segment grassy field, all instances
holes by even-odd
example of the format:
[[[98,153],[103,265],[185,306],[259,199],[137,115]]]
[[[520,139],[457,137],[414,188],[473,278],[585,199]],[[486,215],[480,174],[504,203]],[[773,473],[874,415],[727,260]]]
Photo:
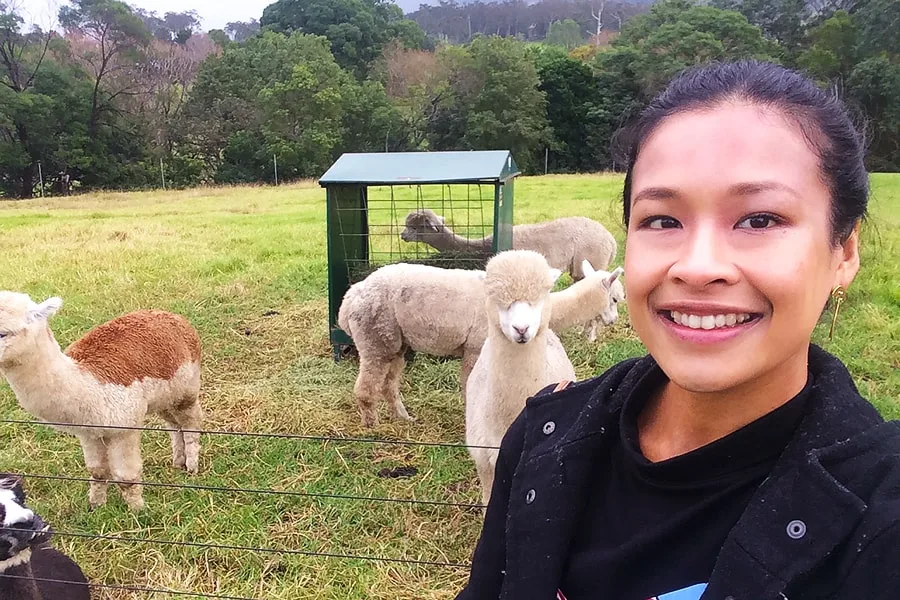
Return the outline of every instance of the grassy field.
[[[57,340],[65,347],[90,327],[126,311],[144,307],[164,308],[185,314],[200,331],[204,343],[203,396],[207,429],[452,442],[463,441],[463,407],[458,391],[458,362],[420,356],[407,368],[403,389],[406,404],[418,423],[392,423],[382,405],[382,424],[374,432],[361,429],[352,395],[355,361],[333,362],[328,342],[324,191],[313,183],[279,187],[254,187],[161,193],[104,194],[54,201],[0,204],[0,288],[27,291],[36,301],[57,294],[66,302],[52,323]],[[457,563],[467,563],[480,527],[480,509],[146,487],[147,510],[135,515],[128,511],[114,489],[106,506],[88,513],[85,483],[28,479],[32,506],[61,532],[87,532],[119,537],[196,542]],[[59,535],[55,544],[73,554],[93,581],[268,599],[452,598],[466,578],[466,568],[74,538]],[[193,478],[171,469],[167,434],[146,432],[142,441],[147,481],[475,503],[480,498],[474,469],[465,449],[205,435],[199,475]],[[848,295],[833,342],[827,342],[827,318],[818,327],[815,340],[847,362],[863,394],[888,417],[900,419],[900,176],[874,175],[870,222],[865,226],[862,271]],[[517,224],[568,215],[586,215],[605,222],[623,243],[619,203],[621,177],[593,175],[522,178],[516,183],[515,212]],[[43,426],[0,424],[0,471],[86,476],[77,441]],[[591,346],[576,330],[562,336],[580,377],[595,375],[622,358],[643,353],[623,308],[619,322]],[[0,419],[29,419],[4,382],[0,384]],[[185,596],[107,590],[100,598],[169,598]],[[378,476],[385,468],[416,467],[413,477],[394,478]]]

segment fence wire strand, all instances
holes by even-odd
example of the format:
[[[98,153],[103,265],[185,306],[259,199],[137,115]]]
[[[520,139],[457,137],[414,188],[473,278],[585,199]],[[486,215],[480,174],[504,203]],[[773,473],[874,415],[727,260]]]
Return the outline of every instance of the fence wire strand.
[[[186,429],[179,429],[159,427],[104,425],[10,419],[0,419],[0,423],[7,424],[36,425],[77,428],[165,432],[197,433],[203,435],[216,435],[242,437],[252,437],[270,439],[288,439],[308,441],[347,443],[382,444],[406,446],[437,447],[461,449],[481,449],[500,450],[498,446],[469,445],[462,443],[403,440],[325,436],[283,433],[253,432],[214,430]]]
[[[281,549],[227,544],[216,544],[205,542],[192,542],[134,537],[118,536],[67,531],[53,529],[53,535],[60,537],[91,539],[119,542],[153,544],[163,546],[188,547],[212,550],[225,550],[249,552],[254,552],[262,554],[281,554],[368,561],[373,562],[384,562],[400,564],[410,564],[420,566],[432,566],[448,568],[468,568],[470,564],[416,559],[398,558],[330,552],[322,552],[285,548]],[[0,527],[0,531],[15,532],[22,532],[22,528]]]
[[[101,583],[90,581],[88,583],[37,577],[12,575],[5,573],[0,573],[0,579],[4,578],[58,584],[85,586],[89,588],[103,588],[148,593],[159,593],[173,595],[181,595],[224,600],[259,600],[256,598],[206,593],[200,592],[191,592],[151,587]]]
[[[95,480],[87,477],[16,473],[24,479],[34,479],[83,482],[87,483],[100,482],[111,484],[132,484],[137,483],[143,486],[176,489],[185,489],[229,493],[240,493],[287,496],[363,501],[367,501],[375,503],[397,503],[415,505],[437,506],[472,509],[477,508],[485,508],[484,504],[431,500],[424,500],[354,495],[336,494],[313,492],[231,487],[140,481],[128,481],[112,479]]]

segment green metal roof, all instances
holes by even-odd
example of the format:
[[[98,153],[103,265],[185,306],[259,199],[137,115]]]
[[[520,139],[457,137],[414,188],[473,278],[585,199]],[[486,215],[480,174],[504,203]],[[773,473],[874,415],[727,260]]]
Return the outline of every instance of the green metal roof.
[[[504,150],[486,151],[414,152],[370,153],[345,153],[333,164],[319,180],[320,185],[325,186],[332,184],[370,184],[374,185],[485,182],[500,183],[519,174],[518,168],[509,151]]]

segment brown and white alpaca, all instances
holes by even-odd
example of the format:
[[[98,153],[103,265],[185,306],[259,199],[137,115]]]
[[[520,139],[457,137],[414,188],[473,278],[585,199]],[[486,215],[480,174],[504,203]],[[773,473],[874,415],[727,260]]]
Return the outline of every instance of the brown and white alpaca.
[[[466,397],[466,444],[475,463],[482,489],[482,500],[486,505],[490,498],[498,451],[490,448],[499,447],[505,433],[525,405],[527,399],[551,383],[575,380],[574,369],[558,337],[549,327],[553,307],[550,298],[550,291],[560,274],[560,270],[551,268],[543,256],[537,252],[512,250],[499,253],[487,263],[485,281],[485,307],[488,324],[487,337],[468,381]]]
[[[199,471],[200,433],[181,430],[200,430],[203,416],[199,402],[201,346],[197,332],[183,316],[159,310],[141,310],[123,315],[92,329],[63,352],[53,336],[47,321],[63,304],[56,296],[36,305],[25,293],[0,291],[0,369],[24,409],[43,421],[70,424],[54,426],[57,430],[74,435],[79,439],[91,478],[89,501],[92,508],[105,504],[107,497],[107,479],[119,480],[123,499],[133,510],[144,507],[141,484],[142,462],[139,430],[97,428],[97,426],[140,427],[148,413],[156,413],[172,428],[171,439],[174,465],[191,473]]]
[[[47,545],[52,534],[50,527],[26,506],[20,477],[0,473],[0,557],[0,600],[90,600],[90,591],[87,579],[78,565],[69,557]]]

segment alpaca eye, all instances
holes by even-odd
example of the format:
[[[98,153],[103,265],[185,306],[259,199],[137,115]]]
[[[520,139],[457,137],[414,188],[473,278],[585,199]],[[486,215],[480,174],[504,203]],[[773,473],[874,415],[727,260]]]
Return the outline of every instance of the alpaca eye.
[[[0,339],[2,339],[6,338],[9,334],[9,333],[4,332],[0,332]]]

